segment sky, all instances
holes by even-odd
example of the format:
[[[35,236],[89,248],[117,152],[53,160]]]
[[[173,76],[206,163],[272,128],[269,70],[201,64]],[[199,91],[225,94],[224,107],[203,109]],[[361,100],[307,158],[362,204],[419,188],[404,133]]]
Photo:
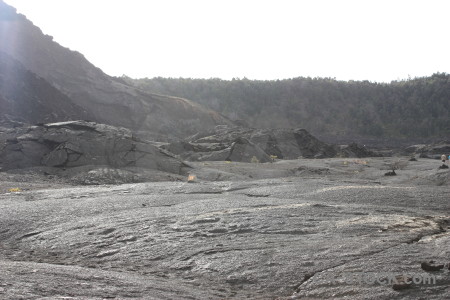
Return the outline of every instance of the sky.
[[[329,77],[341,80],[367,80],[375,82],[386,82],[430,75],[437,72],[450,73],[450,50],[449,27],[450,1],[445,0],[271,0],[43,0],[5,0],[61,45],[80,52],[92,63],[110,75],[117,76],[126,75],[133,78],[157,77],[214,78],[228,79],[245,77],[249,79],[271,80],[298,77]]]

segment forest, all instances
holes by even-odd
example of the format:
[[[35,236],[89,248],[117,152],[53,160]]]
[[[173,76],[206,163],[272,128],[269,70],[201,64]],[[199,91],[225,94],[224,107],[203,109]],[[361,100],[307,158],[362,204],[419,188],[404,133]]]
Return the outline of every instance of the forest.
[[[156,78],[132,79],[126,76],[117,78],[149,92],[187,98],[219,112],[231,119],[253,127],[264,128],[304,128],[316,135],[330,135],[346,137],[352,136],[394,138],[450,138],[450,75],[445,73],[436,73],[431,76],[381,83],[365,81],[341,81],[331,78],[317,78],[303,77],[281,80],[250,80],[246,78],[227,80],[218,79]]]

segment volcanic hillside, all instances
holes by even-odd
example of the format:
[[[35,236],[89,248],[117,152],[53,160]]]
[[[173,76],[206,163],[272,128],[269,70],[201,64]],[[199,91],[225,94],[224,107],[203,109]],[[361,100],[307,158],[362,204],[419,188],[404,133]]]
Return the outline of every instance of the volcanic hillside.
[[[0,0],[0,50],[17,60],[27,69],[44,79],[92,115],[93,121],[126,127],[135,130],[139,130],[166,135],[179,136],[196,133],[200,129],[209,128],[219,124],[226,124],[230,123],[226,118],[211,110],[204,108],[200,105],[185,99],[148,93],[129,85],[106,74],[92,64],[81,54],[63,47],[54,41],[51,36],[46,35],[23,15],[17,14],[15,9]],[[77,119],[81,119],[85,115],[80,115]],[[29,120],[34,121],[35,117]]]

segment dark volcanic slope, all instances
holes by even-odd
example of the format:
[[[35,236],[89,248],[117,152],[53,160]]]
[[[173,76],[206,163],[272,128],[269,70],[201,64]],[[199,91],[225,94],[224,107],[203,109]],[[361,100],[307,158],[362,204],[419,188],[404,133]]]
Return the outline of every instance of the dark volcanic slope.
[[[15,9],[0,1],[0,8],[2,12],[0,16],[0,51],[4,51],[19,61],[27,68],[49,82],[95,116],[95,121],[136,129],[149,130],[156,132],[182,135],[186,133],[195,133],[198,129],[228,123],[226,119],[217,113],[185,99],[157,95],[144,92],[114,79],[104,73],[85,59],[83,55],[65,48],[53,41],[51,37],[46,35],[22,15],[16,14]]]
[[[40,123],[70,120],[80,118],[84,119],[89,118],[89,113],[76,104],[68,97],[52,86],[45,80],[27,70],[18,62],[5,53],[0,51],[0,112],[1,110],[0,120],[9,120],[20,121],[30,123]]]

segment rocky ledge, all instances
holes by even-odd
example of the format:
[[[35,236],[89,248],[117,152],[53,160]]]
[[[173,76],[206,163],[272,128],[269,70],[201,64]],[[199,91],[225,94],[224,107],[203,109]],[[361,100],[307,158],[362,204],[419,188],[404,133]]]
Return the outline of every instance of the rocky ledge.
[[[282,159],[315,158],[346,157],[360,157],[379,156],[374,153],[356,144],[340,146],[328,144],[317,139],[304,129],[258,129],[235,126],[219,125],[212,130],[197,134],[185,140],[174,142],[162,147],[178,155],[184,159],[191,161],[224,161],[247,162],[255,161],[262,162],[268,162],[275,158]]]
[[[438,143],[428,144],[422,144],[412,145],[408,147],[404,148],[401,154],[405,155],[418,156],[422,158],[429,158],[440,159],[441,154],[450,155],[450,141],[442,141]]]
[[[177,174],[184,174],[189,167],[181,161],[168,152],[155,146],[149,142],[137,139],[128,129],[84,121],[71,121],[14,128],[0,128],[0,167],[2,171],[9,170],[43,166],[47,167],[72,168],[91,165],[118,168],[135,167]]]

